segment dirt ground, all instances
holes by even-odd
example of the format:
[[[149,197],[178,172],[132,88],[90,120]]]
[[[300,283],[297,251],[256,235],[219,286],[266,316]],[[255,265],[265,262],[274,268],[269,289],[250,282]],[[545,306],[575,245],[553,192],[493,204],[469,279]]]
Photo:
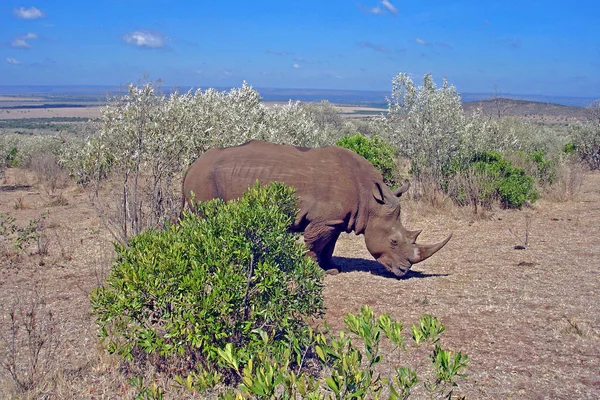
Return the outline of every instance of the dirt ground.
[[[7,120],[29,118],[47,118],[64,117],[95,118],[100,117],[103,106],[88,106],[84,107],[60,107],[36,108],[0,109],[0,119]],[[363,113],[367,112],[376,115],[386,111],[380,108],[338,105],[336,106],[344,117],[364,117]],[[266,107],[272,107],[278,104],[287,104],[287,102],[265,102]]]
[[[362,237],[347,235],[340,238],[335,254],[343,272],[325,279],[326,320],[334,330],[342,327],[344,313],[358,311],[366,303],[377,313],[385,312],[409,326],[425,313],[437,316],[447,328],[443,336],[444,347],[466,353],[470,356],[469,376],[459,385],[459,392],[472,399],[500,398],[505,399],[598,399],[600,393],[600,173],[586,174],[581,194],[571,202],[538,201],[534,207],[518,211],[498,210],[483,218],[473,218],[468,211],[450,207],[444,211],[430,209],[403,198],[403,221],[408,229],[424,229],[421,242],[438,241],[451,231],[455,234],[448,245],[432,258],[415,266],[407,279],[397,279],[386,274],[367,252]],[[71,185],[50,195],[28,171],[9,169],[0,188],[0,212],[15,217],[21,227],[47,211],[43,226],[46,254],[40,255],[34,243],[24,255],[16,256],[6,243],[0,243],[0,289],[1,335],[8,335],[8,311],[17,304],[26,304],[34,288],[51,311],[59,333],[59,348],[48,367],[47,383],[31,397],[60,398],[119,398],[131,396],[131,387],[120,375],[117,362],[100,350],[87,295],[108,273],[112,251],[111,239],[80,189]],[[11,380],[5,370],[0,370],[0,392],[3,398],[16,395]],[[527,234],[527,249],[517,250],[514,245],[523,245]]]
[[[12,119],[35,118],[75,117],[82,118],[98,118],[101,114],[102,106],[90,106],[88,107],[63,107],[41,108],[30,108],[8,109],[0,109],[0,119],[10,120]]]

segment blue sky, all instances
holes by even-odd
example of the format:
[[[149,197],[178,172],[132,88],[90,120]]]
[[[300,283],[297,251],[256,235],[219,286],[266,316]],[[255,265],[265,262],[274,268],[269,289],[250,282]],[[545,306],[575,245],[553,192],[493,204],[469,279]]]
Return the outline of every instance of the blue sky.
[[[143,1],[129,0],[67,1],[57,0],[26,3],[3,0],[0,6],[0,85],[117,85],[137,81],[146,73],[153,79],[161,78],[165,85],[216,87],[239,86],[244,79],[254,87],[391,90],[391,79],[399,72],[410,73],[418,83],[424,74],[430,72],[438,82],[445,76],[463,93],[485,92],[600,97],[600,1],[432,1],[368,0],[346,1],[321,0],[285,1]]]

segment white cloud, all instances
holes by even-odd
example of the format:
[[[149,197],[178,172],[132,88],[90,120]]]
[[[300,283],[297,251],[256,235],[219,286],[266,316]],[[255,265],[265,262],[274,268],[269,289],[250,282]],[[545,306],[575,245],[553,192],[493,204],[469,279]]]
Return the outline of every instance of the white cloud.
[[[154,48],[161,48],[166,46],[166,42],[170,39],[162,34],[158,32],[154,32],[141,30],[128,33],[122,36],[122,38],[126,43],[134,45],[139,47]]]
[[[33,33],[28,33],[25,35],[16,37],[11,43],[11,47],[16,48],[31,48],[30,44],[27,40],[37,39],[39,37],[37,34]]]
[[[31,46],[27,41],[22,38],[15,38],[11,43],[11,47],[16,48],[30,48]]]
[[[298,69],[302,68],[301,67],[299,64],[295,63],[294,65],[293,63],[293,68]]]
[[[395,15],[397,14],[397,11],[396,7],[387,0],[383,0],[381,3],[389,12]]]
[[[417,39],[416,37],[415,42],[424,46],[427,46],[428,44],[427,42],[422,39],[418,38]]]
[[[388,13],[395,15],[397,15],[397,8],[388,0],[382,0],[374,7],[366,7],[357,2],[358,7],[362,9],[365,12],[376,15],[382,15]]]
[[[14,9],[14,14],[18,17],[24,19],[35,19],[40,18],[44,16],[43,12],[37,8],[32,6],[33,7],[27,8],[21,7],[18,9]]]
[[[379,45],[373,43],[368,41],[363,41],[357,43],[358,46],[371,49],[376,51],[385,53],[389,51],[386,47]]]
[[[270,49],[268,49],[267,48],[266,53],[269,54],[277,56],[286,56],[291,54],[285,51],[278,51]]]
[[[16,65],[20,64],[20,61],[17,60],[13,58],[8,57],[10,58],[6,58],[6,62],[10,64]]]

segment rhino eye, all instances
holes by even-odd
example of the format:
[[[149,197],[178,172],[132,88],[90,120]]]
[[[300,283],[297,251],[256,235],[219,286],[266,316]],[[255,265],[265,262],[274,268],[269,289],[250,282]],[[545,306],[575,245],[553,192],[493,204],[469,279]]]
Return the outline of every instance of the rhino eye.
[[[395,239],[391,238],[390,241],[390,242],[392,246],[396,246],[398,243],[399,242]]]

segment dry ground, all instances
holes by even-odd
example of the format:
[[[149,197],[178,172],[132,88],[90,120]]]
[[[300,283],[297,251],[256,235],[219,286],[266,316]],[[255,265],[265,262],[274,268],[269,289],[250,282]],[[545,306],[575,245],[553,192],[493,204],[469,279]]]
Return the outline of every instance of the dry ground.
[[[90,118],[91,119],[100,117],[103,106],[90,106],[88,107],[61,107],[37,108],[0,109],[0,119],[6,119],[41,118],[68,117]]]
[[[103,106],[88,106],[84,107],[64,107],[34,108],[0,109],[0,120],[7,120],[29,118],[46,118],[63,117],[96,118],[100,117]],[[335,106],[340,109],[341,114],[345,117],[352,117],[357,118],[364,117],[364,113],[369,113],[373,115],[377,115],[381,113],[385,113],[385,109],[369,107],[338,105]],[[287,104],[287,102],[265,102],[266,107],[272,107],[277,104]]]
[[[412,229],[425,228],[422,241],[440,240],[449,230],[455,234],[447,246],[432,258],[413,267],[414,272],[407,278],[399,280],[385,274],[372,259],[359,236],[346,235],[340,239],[335,253],[344,273],[326,277],[325,290],[328,324],[340,329],[344,313],[357,311],[366,303],[379,313],[388,312],[393,317],[412,324],[424,312],[438,316],[448,329],[443,335],[445,347],[466,352],[471,360],[468,379],[461,384],[460,391],[470,399],[499,398],[529,399],[533,398],[600,399],[600,174],[587,174],[580,196],[567,204],[540,200],[534,207],[518,211],[497,211],[484,218],[473,219],[466,210],[431,210],[404,199],[403,214],[406,226]],[[8,311],[17,301],[26,304],[35,286],[52,312],[60,333],[59,348],[42,386],[30,397],[63,398],[131,398],[133,391],[119,373],[117,362],[99,349],[87,295],[106,275],[112,252],[111,239],[79,189],[69,186],[51,197],[28,171],[10,169],[0,187],[0,212],[14,216],[21,225],[47,211],[44,234],[48,240],[48,255],[27,254],[16,258],[9,248],[0,257],[0,331],[6,338]],[[2,370],[0,376],[0,397],[16,397],[11,378]],[[515,250],[524,240],[528,220],[528,249]],[[35,244],[28,252],[36,252]]]

